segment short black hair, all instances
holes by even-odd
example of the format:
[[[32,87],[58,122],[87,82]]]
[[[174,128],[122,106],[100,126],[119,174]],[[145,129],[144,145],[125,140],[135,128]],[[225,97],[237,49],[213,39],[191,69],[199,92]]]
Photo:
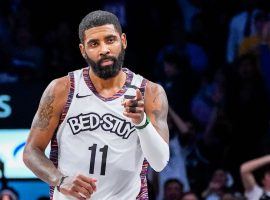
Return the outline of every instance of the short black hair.
[[[82,44],[84,40],[84,35],[85,31],[91,28],[108,24],[112,24],[119,33],[120,34],[122,34],[122,29],[119,21],[117,17],[117,16],[112,13],[107,11],[98,10],[96,11],[91,12],[84,17],[80,23],[79,28],[79,37]]]
[[[170,178],[172,179],[168,179],[164,184],[164,189],[166,190],[168,186],[172,183],[177,183],[181,188],[182,191],[184,187],[184,186],[182,182],[181,183],[178,179],[174,178]]]
[[[261,167],[254,172],[255,178],[259,185],[262,186],[263,186],[262,182],[265,176],[265,175],[270,173],[270,165],[268,164],[266,165]]]

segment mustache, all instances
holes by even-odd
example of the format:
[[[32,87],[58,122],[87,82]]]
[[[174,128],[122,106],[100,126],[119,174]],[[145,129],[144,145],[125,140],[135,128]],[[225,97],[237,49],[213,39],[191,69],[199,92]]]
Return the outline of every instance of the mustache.
[[[99,64],[103,61],[105,60],[109,60],[116,61],[116,58],[112,56],[104,56],[98,61],[98,65]]]

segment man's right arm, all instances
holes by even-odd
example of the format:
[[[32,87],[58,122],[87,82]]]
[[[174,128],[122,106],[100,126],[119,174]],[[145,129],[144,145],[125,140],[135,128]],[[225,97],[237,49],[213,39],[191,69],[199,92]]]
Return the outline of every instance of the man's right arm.
[[[44,152],[51,139],[57,128],[62,111],[66,102],[69,89],[69,81],[68,77],[62,77],[64,78],[57,79],[51,82],[44,92],[41,99],[39,106],[32,123],[30,134],[27,141],[24,151],[23,155],[23,159],[28,168],[29,168],[41,179],[49,184],[56,187],[60,180],[63,175],[46,156]]]
[[[52,138],[59,124],[59,121],[67,99],[70,86],[68,77],[62,77],[64,78],[57,79],[51,82],[43,94],[40,102],[39,107],[32,123],[31,131],[26,144],[23,155],[23,159],[28,168],[32,170],[35,175],[52,186],[59,186],[59,190],[62,194],[75,197],[81,200],[85,200],[86,198],[90,198],[92,193],[96,190],[96,180],[87,176],[80,174],[73,176],[69,176],[69,174],[63,175],[54,165],[51,160],[47,158],[45,154],[45,150]]]
[[[253,186],[257,185],[256,181],[253,174],[251,173],[255,170],[265,165],[270,163],[270,155],[267,155],[262,157],[248,161],[242,164],[241,167],[240,172],[241,170],[241,176],[244,187],[246,191],[250,191],[255,187]]]

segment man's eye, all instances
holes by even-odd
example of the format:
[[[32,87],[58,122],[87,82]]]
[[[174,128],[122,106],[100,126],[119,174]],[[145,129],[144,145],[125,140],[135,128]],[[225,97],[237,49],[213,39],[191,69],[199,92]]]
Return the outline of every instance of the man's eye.
[[[94,47],[97,46],[97,42],[90,42],[89,45],[90,47]]]
[[[115,41],[114,38],[110,38],[106,41],[109,43],[113,43]]]

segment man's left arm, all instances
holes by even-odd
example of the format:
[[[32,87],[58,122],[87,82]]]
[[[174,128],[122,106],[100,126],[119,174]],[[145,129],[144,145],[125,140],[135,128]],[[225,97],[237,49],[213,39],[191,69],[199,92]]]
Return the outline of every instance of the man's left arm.
[[[169,132],[167,123],[168,105],[166,94],[163,88],[159,85],[152,82],[148,81],[145,92],[145,98],[143,98],[142,94],[138,88],[136,91],[136,96],[132,99],[125,100],[122,104],[125,109],[123,113],[126,117],[130,118],[136,127],[142,150],[145,157],[153,169],[158,172],[162,170],[167,164],[169,159]]]
[[[167,123],[168,107],[168,103],[166,94],[163,88],[159,85],[152,82],[148,81],[145,92],[144,105],[144,110],[146,114],[150,121],[148,125],[142,129],[137,128],[142,150],[151,167],[158,172],[162,170],[167,164],[169,160],[169,145],[168,147],[169,139],[169,132]]]
[[[151,122],[158,133],[163,139],[166,143],[169,143],[169,131],[167,122],[168,108],[168,103],[166,94],[163,88],[159,85],[149,81],[146,88],[144,102],[146,115],[148,116]]]

